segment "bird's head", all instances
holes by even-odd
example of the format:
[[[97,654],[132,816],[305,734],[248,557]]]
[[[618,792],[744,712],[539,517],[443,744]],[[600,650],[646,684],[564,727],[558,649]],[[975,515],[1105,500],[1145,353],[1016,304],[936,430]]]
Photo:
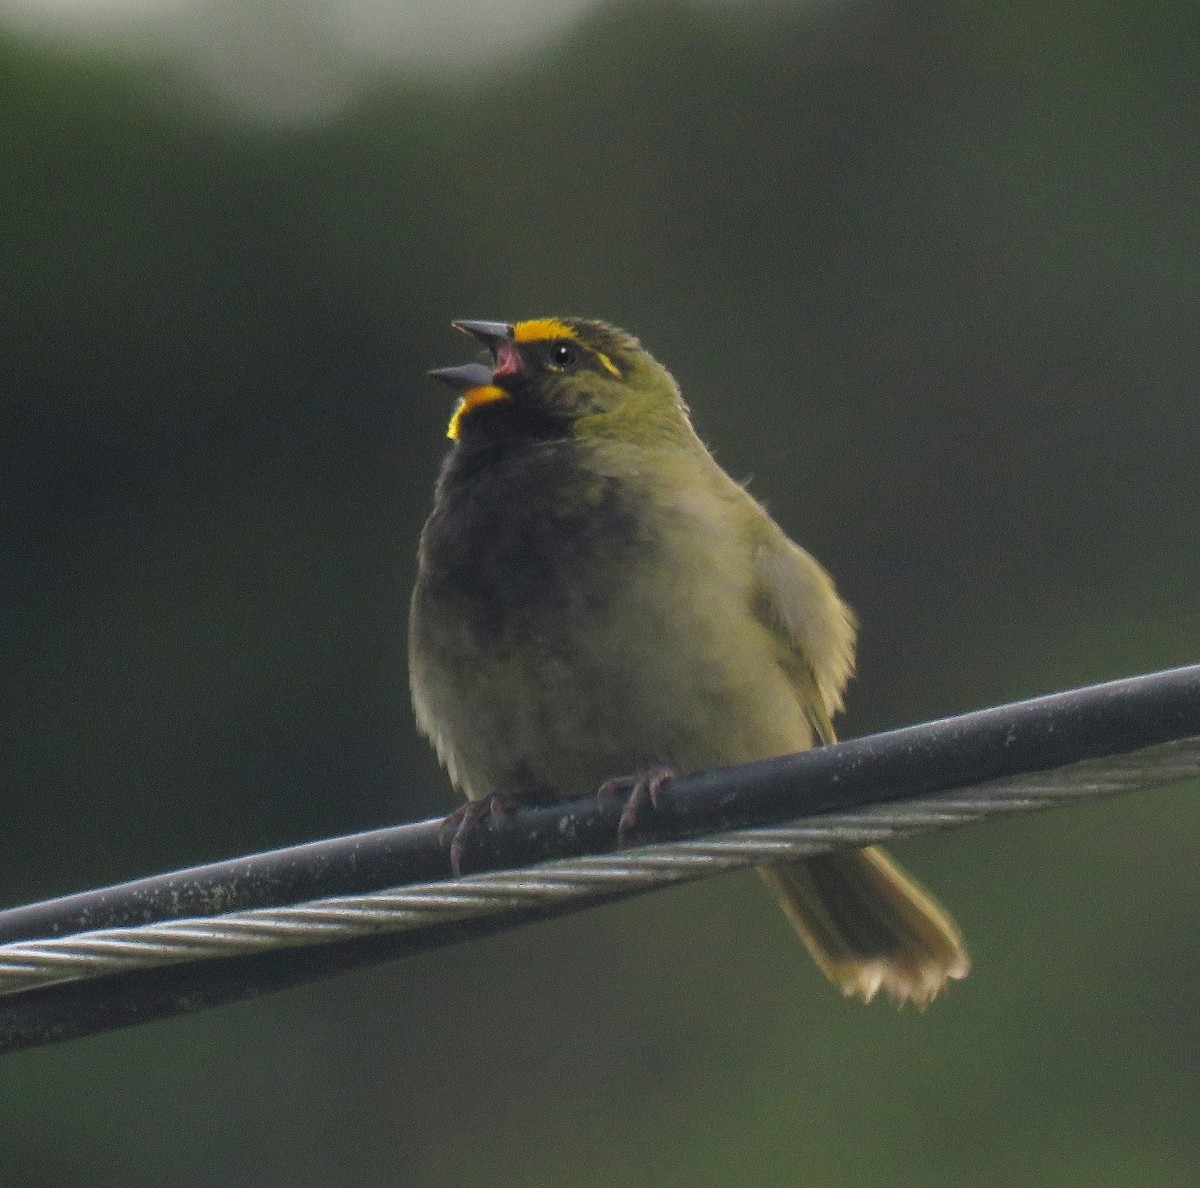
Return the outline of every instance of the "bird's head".
[[[430,372],[462,393],[447,430],[452,439],[484,442],[506,437],[561,438],[612,438],[643,443],[683,438],[691,433],[686,409],[673,378],[631,335],[604,322],[574,318],[541,318],[512,323],[457,320],[454,327],[484,342],[491,354],[490,370],[476,364]]]

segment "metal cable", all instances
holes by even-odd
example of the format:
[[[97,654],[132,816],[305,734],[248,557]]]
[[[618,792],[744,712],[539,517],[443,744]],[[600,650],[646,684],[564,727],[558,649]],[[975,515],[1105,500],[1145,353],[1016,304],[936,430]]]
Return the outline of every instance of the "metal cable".
[[[373,934],[414,930],[468,917],[502,914],[552,902],[593,900],[690,880],[746,866],[797,859],[839,848],[864,846],[895,838],[956,827],[988,817],[1010,815],[1110,797],[1119,793],[1200,778],[1200,736],[1040,772],[1007,777],[965,789],[827,815],[805,817],[782,826],[738,830],[701,839],[658,844],[620,853],[552,861],[540,865],[368,893],[324,898],[287,906],[246,910],[220,915],[82,932],[70,936],[0,945],[0,995],[135,970],[348,940]]]

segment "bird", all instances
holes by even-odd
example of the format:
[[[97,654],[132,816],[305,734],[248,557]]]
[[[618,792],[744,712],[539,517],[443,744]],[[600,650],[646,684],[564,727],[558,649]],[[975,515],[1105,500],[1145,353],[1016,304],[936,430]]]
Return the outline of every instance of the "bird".
[[[458,392],[432,508],[421,534],[409,623],[410,682],[416,720],[466,802],[446,820],[453,826],[452,861],[458,872],[464,835],[481,814],[631,788],[622,828],[676,775],[788,754],[836,741],[833,723],[854,667],[857,621],[823,566],[787,536],[764,507],[721,467],[697,434],[678,384],[636,337],[600,319],[553,316],[506,322],[463,320],[451,324],[487,347],[487,360],[429,372]],[[951,917],[881,849],[871,846],[757,868],[824,975],[844,994],[870,1001],[878,992],[922,1007],[970,967],[961,933]]]

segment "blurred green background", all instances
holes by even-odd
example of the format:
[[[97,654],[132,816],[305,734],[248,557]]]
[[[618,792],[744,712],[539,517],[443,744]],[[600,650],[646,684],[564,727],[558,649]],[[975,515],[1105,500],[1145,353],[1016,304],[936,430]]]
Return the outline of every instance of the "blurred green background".
[[[0,779],[4,789],[0,897],[11,904],[201,861],[443,812],[454,802],[408,710],[404,623],[417,535],[428,505],[450,402],[422,371],[471,357],[448,319],[597,314],[631,328],[675,373],[716,453],[836,575],[865,625],[847,736],[1199,658],[1198,309],[1200,305],[1200,11],[1188,0],[1131,6],[1024,3],[598,4],[398,5],[348,34],[329,23],[356,5],[185,4],[171,35],[132,19],[49,30],[32,0],[0,4]],[[1171,1185],[1197,1182],[1200,1092],[1200,814],[1195,786],[913,842],[897,848],[956,911],[976,958],[975,974],[922,1016],[839,1001],[750,876],[675,891],[220,1011],[0,1060],[0,1184],[17,1186],[602,1185]]]

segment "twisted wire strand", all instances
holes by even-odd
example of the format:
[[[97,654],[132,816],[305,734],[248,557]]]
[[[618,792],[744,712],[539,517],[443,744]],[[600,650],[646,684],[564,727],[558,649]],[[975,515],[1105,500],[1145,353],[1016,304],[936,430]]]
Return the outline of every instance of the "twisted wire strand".
[[[1200,777],[1200,737],[1192,737],[1117,756],[999,780],[918,799],[870,806],[850,812],[803,818],[781,826],[745,829],[699,839],[658,844],[620,853],[554,861],[531,867],[222,915],[92,931],[64,937],[0,945],[0,996],[54,984],[164,965],[348,940],[374,933],[417,929],[468,917],[502,913],[564,900],[600,900],[618,894],[688,881],[745,866],[798,859],[840,848],[854,848],[912,835],[960,826],[977,820],[1065,806]]]

